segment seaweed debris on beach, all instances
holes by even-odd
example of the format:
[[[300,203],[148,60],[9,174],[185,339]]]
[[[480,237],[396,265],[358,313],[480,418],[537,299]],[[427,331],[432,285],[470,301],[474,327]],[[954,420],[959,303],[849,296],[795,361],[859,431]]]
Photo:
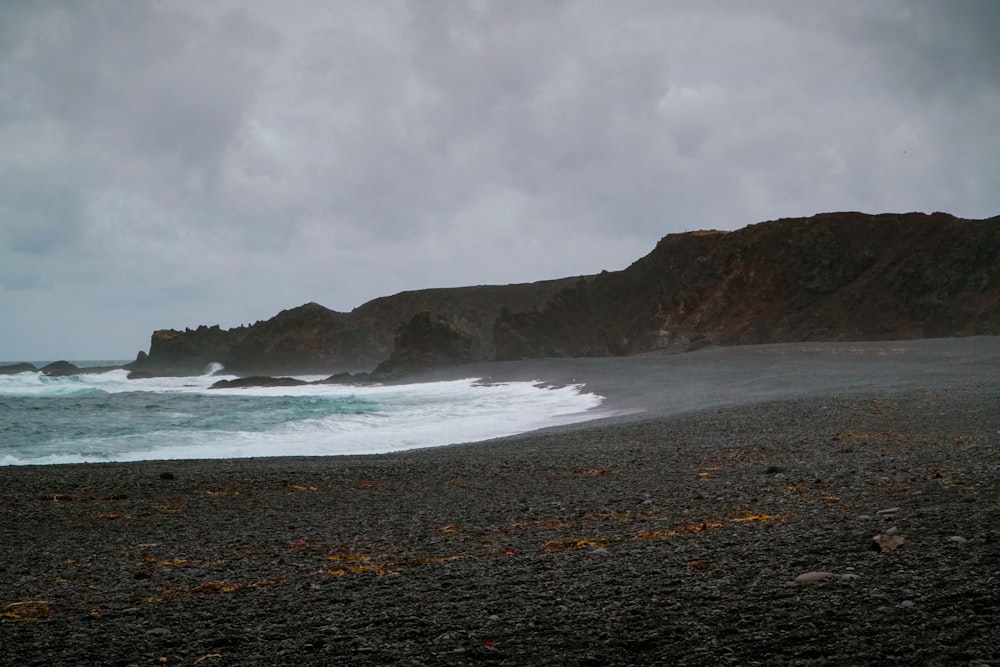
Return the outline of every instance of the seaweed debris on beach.
[[[382,665],[529,664],[605,665],[996,664],[1000,659],[999,387],[994,383],[967,384],[823,396],[703,410],[683,415],[621,420],[476,444],[366,457],[286,458],[0,468],[0,646],[8,665],[361,664]]]

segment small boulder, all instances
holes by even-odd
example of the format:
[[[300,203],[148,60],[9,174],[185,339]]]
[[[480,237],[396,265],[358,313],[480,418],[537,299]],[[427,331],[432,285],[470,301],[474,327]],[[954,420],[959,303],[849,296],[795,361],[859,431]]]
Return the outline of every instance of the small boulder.
[[[833,576],[832,573],[824,571],[811,571],[800,574],[794,578],[795,583],[802,584],[809,584],[818,582],[829,578]]]
[[[896,534],[878,534],[872,537],[872,550],[885,552],[894,551],[905,542],[903,536]]]

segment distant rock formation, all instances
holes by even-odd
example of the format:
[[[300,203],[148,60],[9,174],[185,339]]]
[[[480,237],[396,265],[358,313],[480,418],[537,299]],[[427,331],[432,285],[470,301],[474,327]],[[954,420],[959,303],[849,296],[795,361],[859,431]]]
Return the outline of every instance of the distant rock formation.
[[[394,350],[400,326],[405,327],[418,314],[428,312],[433,317],[444,317],[472,335],[472,351],[477,359],[491,359],[494,353],[493,330],[495,320],[503,308],[515,311],[528,311],[540,306],[560,291],[576,282],[577,278],[563,279],[504,285],[483,285],[454,288],[442,288],[407,291],[372,300],[352,311],[351,317],[361,325],[369,328],[373,333],[377,357],[369,368],[388,358]]]
[[[407,325],[420,312],[431,312],[458,324],[470,334],[473,356],[479,359],[493,358],[493,324],[501,309],[528,310],[536,307],[577,279],[565,279],[523,284],[430,289],[404,292],[370,301],[349,313],[341,313],[313,303],[282,311],[273,318],[247,326],[225,330],[216,325],[178,331],[170,329],[155,331],[151,338],[149,353],[141,352],[128,367],[131,377],[203,374],[212,362],[222,363],[227,372],[246,375],[311,374],[369,371],[392,355],[399,327]]]
[[[378,365],[371,375],[371,380],[380,381],[435,368],[482,360],[482,345],[475,324],[458,316],[447,317],[440,315],[433,318],[428,310],[415,315],[410,321],[399,328],[395,337],[394,351],[389,358]]]
[[[289,387],[300,386],[310,384],[306,381],[288,377],[255,376],[250,376],[228,380],[220,380],[212,384],[209,389],[264,387]]]
[[[625,355],[658,350],[682,351],[707,344],[727,345],[822,340],[874,340],[1000,334],[1000,217],[978,221],[959,219],[947,214],[894,214],[830,213],[804,218],[764,222],[732,232],[697,232],[665,236],[651,253],[621,272],[605,273],[558,293],[541,308],[518,313],[505,310],[497,320],[494,332],[497,360],[553,356]]]
[[[299,307],[283,311],[269,320],[252,325],[239,340],[235,341],[228,354],[217,357],[229,372],[244,373],[301,373],[326,372],[342,369],[369,368],[381,358],[374,342],[374,334],[369,328],[358,325],[349,314],[336,312],[315,303],[308,303]]]
[[[210,364],[227,358],[231,349],[246,337],[248,327],[223,330],[218,325],[210,326],[202,325],[193,330],[179,331],[168,329],[154,331],[151,337],[149,354],[140,351],[136,360],[126,367],[131,371],[130,377],[147,377],[157,375],[194,375],[206,373]]]
[[[33,364],[22,362],[22,363],[3,365],[5,366],[0,366],[0,375],[7,375],[16,374],[24,372],[37,372],[38,370]]]
[[[71,363],[66,361],[56,361],[45,366],[39,369],[43,375],[55,377],[63,377],[82,373],[82,369]]]
[[[212,361],[224,364],[228,372],[245,375],[331,373],[330,382],[378,381],[445,364],[540,357],[625,355],[655,351],[686,351],[702,346],[821,340],[869,340],[1000,334],[1000,218],[967,221],[944,213],[869,214],[846,212],[764,222],[731,232],[703,231],[665,236],[651,253],[621,271],[535,283],[409,291],[371,301],[346,314],[312,303],[281,312],[271,320],[224,331],[217,326],[153,332],[149,354],[141,353],[129,367],[135,375],[203,373]]]

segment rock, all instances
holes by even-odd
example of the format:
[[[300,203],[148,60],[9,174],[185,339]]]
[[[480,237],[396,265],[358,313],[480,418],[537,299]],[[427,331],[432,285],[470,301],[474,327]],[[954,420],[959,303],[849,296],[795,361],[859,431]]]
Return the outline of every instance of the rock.
[[[961,536],[955,535],[948,538],[948,541],[954,543],[963,544],[967,542],[967,539]]]
[[[432,316],[430,312],[424,311],[413,316],[410,321],[400,326],[396,334],[393,354],[387,360],[379,364],[372,373],[372,380],[392,379],[411,373],[447,366],[471,362],[476,360],[475,350],[478,345],[477,333],[470,322],[456,317]]]
[[[785,472],[782,467],[775,465],[769,465],[765,470],[765,474],[772,475]]]
[[[622,271],[604,273],[575,283],[533,311],[501,313],[494,330],[497,360],[513,360],[530,357],[627,355],[656,350],[684,351],[701,344],[746,344],[823,340],[894,339],[1000,333],[1000,310],[993,307],[1000,293],[1000,282],[994,279],[997,254],[980,248],[1000,248],[1000,226],[993,220],[963,220],[942,213],[928,215],[920,213],[872,215],[854,212],[843,212],[764,222],[731,232],[709,231],[667,235],[649,254]]]
[[[5,375],[16,374],[24,372],[36,372],[38,369],[33,364],[27,363],[19,363],[15,364],[0,366],[0,375]]]
[[[73,364],[66,361],[57,361],[44,366],[40,370],[43,375],[56,377],[76,375],[80,373],[81,369]]]
[[[376,299],[344,314],[313,303],[282,311],[268,320],[227,330],[215,325],[181,331],[166,329],[153,332],[148,354],[140,353],[128,369],[136,373],[187,375],[202,373],[209,362],[219,362],[235,373],[262,375],[366,371],[385,361],[384,378],[438,364],[545,357],[628,355],[663,350],[684,352],[707,346],[827,340],[874,340],[1000,334],[1000,281],[995,278],[1000,235],[999,219],[965,220],[943,213],[869,214],[837,211],[803,218],[766,221],[731,232],[705,231],[667,235],[649,254],[620,271],[534,283],[409,291]],[[429,337],[419,331],[427,321],[413,321],[423,313],[434,313]],[[398,340],[400,322],[415,338]]]
[[[129,377],[135,379],[147,374],[152,376],[165,375],[203,375],[212,362],[224,363],[233,347],[246,336],[247,328],[243,327],[223,331],[218,325],[210,326],[203,325],[191,330],[179,331],[171,329],[155,330],[151,336],[149,354],[138,353],[136,360],[126,366],[131,372]]]
[[[809,584],[818,582],[834,576],[832,573],[824,571],[810,571],[800,574],[794,578],[795,583],[802,584]]]
[[[904,536],[893,534],[878,534],[873,537],[872,548],[873,550],[886,552],[890,551],[894,551],[905,542]]]
[[[257,376],[251,376],[229,380],[220,380],[212,384],[209,389],[218,389],[247,388],[254,387],[285,387],[302,386],[310,383],[295,378],[283,377]]]
[[[310,374],[368,371],[392,355],[398,327],[423,311],[438,313],[447,318],[463,320],[475,335],[472,354],[477,361],[491,360],[494,355],[493,328],[501,309],[530,310],[538,307],[559,291],[573,282],[575,278],[506,285],[479,286],[408,291],[372,300],[347,313],[334,311],[313,302],[282,311],[270,319],[226,330],[216,325],[181,331],[169,329],[155,331],[151,336],[149,353],[140,352],[128,368],[134,372],[155,375],[181,375],[202,374],[209,363],[218,361],[233,373],[249,375]]]
[[[879,516],[883,516],[887,515],[894,514],[900,511],[902,509],[899,507],[892,507],[887,509],[879,510],[876,514]]]
[[[352,373],[342,372],[330,376],[318,382],[321,384],[357,385],[370,382],[370,374],[365,372]]]
[[[159,476],[161,480],[171,480],[175,479],[175,476],[173,472],[167,471],[163,471],[165,472],[161,472],[160,476]]]

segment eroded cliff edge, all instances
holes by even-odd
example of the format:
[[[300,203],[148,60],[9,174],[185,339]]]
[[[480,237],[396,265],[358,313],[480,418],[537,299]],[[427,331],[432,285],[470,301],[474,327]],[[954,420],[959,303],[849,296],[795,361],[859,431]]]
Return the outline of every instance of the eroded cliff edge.
[[[624,270],[536,283],[411,291],[373,300],[346,314],[312,303],[284,311],[269,320],[229,330],[211,327],[153,332],[149,354],[141,354],[131,369],[155,374],[201,372],[213,360],[237,374],[318,373],[369,370],[379,365],[392,375],[448,363],[555,356],[626,355],[660,350],[681,351],[708,344],[726,345],[815,340],[872,340],[1000,334],[1000,217],[968,221],[944,213],[870,214],[846,212],[764,222],[731,232],[705,231],[667,235],[652,252]]]
[[[424,324],[426,313],[445,321],[464,338],[462,360],[492,358],[494,354],[493,328],[498,315],[504,308],[518,312],[534,310],[578,278],[520,284],[431,289],[408,291],[370,301],[348,313],[336,312],[314,302],[282,311],[272,318],[255,324],[226,330],[216,326],[201,326],[183,331],[167,329],[152,333],[149,354],[143,353],[128,367],[137,374],[199,374],[214,362],[223,364],[228,372],[244,375],[263,374],[330,373],[368,371],[390,358],[398,342],[420,341],[421,359],[433,364],[435,344],[424,335],[412,336],[404,332]],[[443,333],[444,355],[455,346],[446,342],[454,337],[435,325],[434,334]],[[394,368],[413,365],[400,362]]]
[[[605,273],[561,292],[541,308],[530,312],[503,312],[494,330],[497,360],[552,356],[626,355],[659,350],[684,350],[707,344],[727,345],[807,341],[877,340],[1000,334],[1000,217],[983,220],[964,220],[945,214],[891,214],[831,213],[802,218],[764,222],[731,232],[696,232],[666,236],[651,253],[621,272]]]

